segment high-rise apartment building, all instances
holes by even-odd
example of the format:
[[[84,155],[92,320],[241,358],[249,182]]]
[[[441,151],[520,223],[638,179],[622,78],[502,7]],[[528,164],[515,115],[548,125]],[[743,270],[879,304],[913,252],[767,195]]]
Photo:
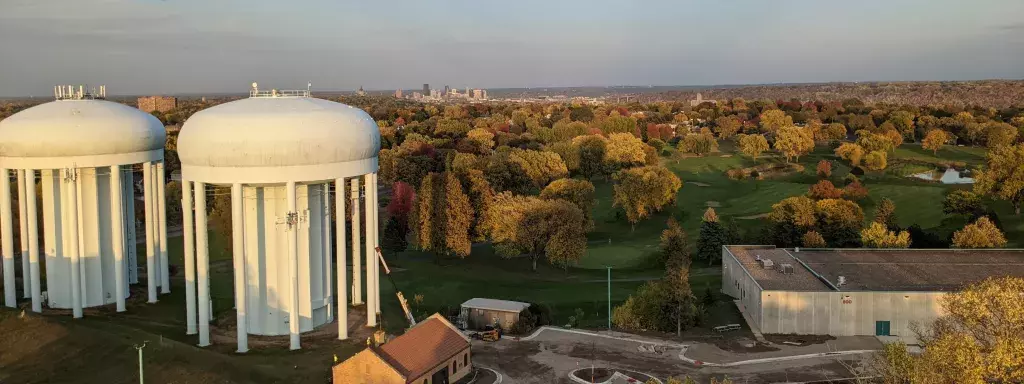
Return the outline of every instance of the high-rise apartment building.
[[[430,95],[430,88],[429,84],[425,83],[423,85],[423,95]]]

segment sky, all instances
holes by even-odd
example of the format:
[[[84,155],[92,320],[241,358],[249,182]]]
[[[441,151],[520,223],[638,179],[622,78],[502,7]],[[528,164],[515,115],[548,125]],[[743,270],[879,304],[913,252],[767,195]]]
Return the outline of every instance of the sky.
[[[437,0],[0,0],[0,96],[48,96],[55,84],[106,84],[110,95],[246,92],[251,82],[280,89],[302,88],[311,81],[314,90],[396,89],[416,90],[423,85],[479,88],[632,85],[697,85],[848,81],[1022,79],[1024,71],[1024,0],[868,0],[850,1],[756,0],[612,0],[519,0],[515,1]]]

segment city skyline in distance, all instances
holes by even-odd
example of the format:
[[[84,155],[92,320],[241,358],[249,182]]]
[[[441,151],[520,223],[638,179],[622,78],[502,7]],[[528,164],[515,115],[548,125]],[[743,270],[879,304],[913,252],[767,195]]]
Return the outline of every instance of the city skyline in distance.
[[[7,61],[0,75],[0,97],[45,96],[53,84],[106,84],[112,95],[242,93],[253,80],[277,88],[300,88],[312,80],[314,88],[334,91],[416,89],[418,84],[489,89],[630,86],[696,86],[867,81],[932,81],[1024,78],[1024,28],[1013,16],[1024,12],[1024,2],[996,1],[974,4],[949,1],[865,1],[853,10],[840,5],[793,2],[768,6],[758,2],[678,2],[656,1],[626,8],[619,3],[567,1],[556,4],[528,1],[514,5],[486,5],[457,1],[426,5],[413,2],[391,5],[313,1],[296,4],[230,1],[211,3],[194,0],[147,1],[107,0],[85,3],[65,0],[43,3],[15,0],[0,15],[0,43]]]

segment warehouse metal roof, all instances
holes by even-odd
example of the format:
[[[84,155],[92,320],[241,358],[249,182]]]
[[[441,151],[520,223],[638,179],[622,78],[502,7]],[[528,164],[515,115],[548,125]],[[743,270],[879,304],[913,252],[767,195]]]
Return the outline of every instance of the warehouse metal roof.
[[[473,298],[463,303],[460,307],[482,309],[518,313],[530,306],[530,304],[522,302],[481,298]]]
[[[726,246],[729,251],[764,290],[805,291],[950,291],[990,277],[1009,276],[1024,277],[1024,250],[934,249],[901,249],[897,250],[877,249],[785,249],[772,246]],[[793,266],[792,273],[783,273],[778,266],[786,262]],[[758,259],[772,259],[774,265],[766,269]]]

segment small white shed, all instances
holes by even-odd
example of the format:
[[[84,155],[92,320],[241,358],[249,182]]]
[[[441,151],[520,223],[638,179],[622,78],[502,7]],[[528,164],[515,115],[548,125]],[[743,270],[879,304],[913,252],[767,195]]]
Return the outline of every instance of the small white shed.
[[[531,304],[522,302],[483,298],[473,298],[461,304],[460,319],[459,317],[460,327],[472,329],[479,329],[489,325],[498,324],[502,329],[507,330],[511,328],[519,319],[519,313],[524,309],[528,308]]]

